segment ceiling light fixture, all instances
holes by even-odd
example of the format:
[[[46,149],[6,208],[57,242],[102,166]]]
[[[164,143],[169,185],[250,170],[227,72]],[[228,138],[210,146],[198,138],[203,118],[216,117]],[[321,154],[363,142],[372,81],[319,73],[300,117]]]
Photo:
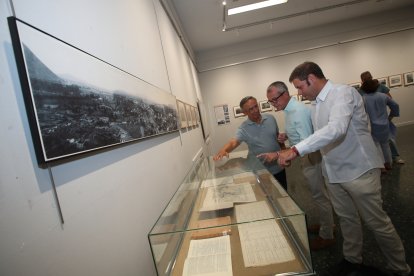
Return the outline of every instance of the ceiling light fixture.
[[[232,15],[250,11],[267,7],[280,4],[286,3],[289,0],[266,0],[268,1],[264,1],[252,4],[242,6],[234,8],[228,9],[228,15]]]

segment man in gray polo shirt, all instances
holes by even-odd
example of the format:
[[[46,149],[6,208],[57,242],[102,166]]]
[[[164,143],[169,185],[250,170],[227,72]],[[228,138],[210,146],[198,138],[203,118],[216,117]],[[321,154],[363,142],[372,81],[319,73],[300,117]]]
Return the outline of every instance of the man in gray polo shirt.
[[[248,157],[254,157],[262,153],[273,151],[279,151],[281,147],[277,140],[279,132],[278,126],[275,118],[269,114],[261,114],[258,105],[257,100],[251,96],[247,96],[240,101],[240,106],[244,114],[249,117],[239,127],[235,138],[233,138],[221,148],[219,152],[214,156],[213,160],[219,160],[225,156],[228,157],[229,153],[239,146],[244,141],[248,146]],[[286,174],[284,168],[281,168],[275,161],[267,163],[262,162],[267,169],[271,172],[286,191],[287,189]]]

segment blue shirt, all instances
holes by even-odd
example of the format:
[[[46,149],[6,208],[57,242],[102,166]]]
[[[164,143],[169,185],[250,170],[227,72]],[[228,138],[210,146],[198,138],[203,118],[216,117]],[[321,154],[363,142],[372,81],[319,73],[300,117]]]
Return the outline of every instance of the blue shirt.
[[[382,143],[386,143],[388,141],[390,134],[389,121],[388,116],[398,117],[399,115],[399,105],[393,100],[385,94],[377,92],[372,93],[364,94],[364,103],[366,111],[369,116],[371,124],[371,132],[373,137],[375,141]],[[390,114],[388,115],[387,106],[390,108]]]
[[[277,136],[279,132],[278,127],[276,120],[272,115],[268,114],[262,114],[262,119],[260,125],[248,119],[243,122],[238,129],[236,135],[236,139],[240,142],[245,142],[248,146],[248,158],[263,153],[272,152],[281,150],[280,146],[277,141]],[[283,168],[279,167],[277,161],[269,163],[263,163],[270,173],[276,174],[283,170]]]
[[[390,90],[388,87],[380,83],[378,87],[375,92],[379,92],[381,93],[388,94]],[[360,89],[358,91],[361,95],[362,96],[367,93],[364,90]]]
[[[285,118],[285,130],[290,144],[292,147],[312,134],[313,134],[313,129],[311,115],[311,110],[304,104],[300,102],[293,98],[291,98],[284,110]]]
[[[336,84],[328,81],[318,95],[316,99],[316,105],[313,118],[313,124],[315,132],[310,136],[296,145],[297,150],[303,155],[320,149],[322,156],[325,169],[324,173],[328,178],[330,183],[340,183],[349,182],[356,179],[368,171],[374,168],[383,168],[383,162],[382,155],[375,145],[368,127],[369,121],[364,105],[363,99],[355,89],[349,86]]]

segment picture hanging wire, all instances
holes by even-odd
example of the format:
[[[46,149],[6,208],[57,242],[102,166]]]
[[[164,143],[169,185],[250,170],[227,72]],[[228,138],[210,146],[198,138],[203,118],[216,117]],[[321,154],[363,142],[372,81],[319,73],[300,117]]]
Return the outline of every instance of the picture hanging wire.
[[[64,224],[64,220],[63,215],[60,204],[57,192],[55,183],[51,169],[50,164],[48,164],[47,169],[48,167],[49,176],[51,181],[53,193],[55,199],[56,205],[59,215],[60,220],[62,225]]]
[[[16,17],[16,15],[14,7],[13,2],[12,0],[9,0],[9,3],[12,14],[12,16]]]

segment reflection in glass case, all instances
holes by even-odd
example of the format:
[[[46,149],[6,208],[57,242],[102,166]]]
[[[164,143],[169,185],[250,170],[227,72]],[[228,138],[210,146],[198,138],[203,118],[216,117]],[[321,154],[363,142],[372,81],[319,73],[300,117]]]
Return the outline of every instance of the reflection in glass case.
[[[148,235],[156,270],[158,275],[188,276],[193,275],[247,276],[266,275],[315,275],[313,271],[306,227],[305,215],[272,175],[264,167],[258,159],[238,157],[229,159],[225,162],[215,162],[210,158],[203,158],[192,168],[164,210]]]

